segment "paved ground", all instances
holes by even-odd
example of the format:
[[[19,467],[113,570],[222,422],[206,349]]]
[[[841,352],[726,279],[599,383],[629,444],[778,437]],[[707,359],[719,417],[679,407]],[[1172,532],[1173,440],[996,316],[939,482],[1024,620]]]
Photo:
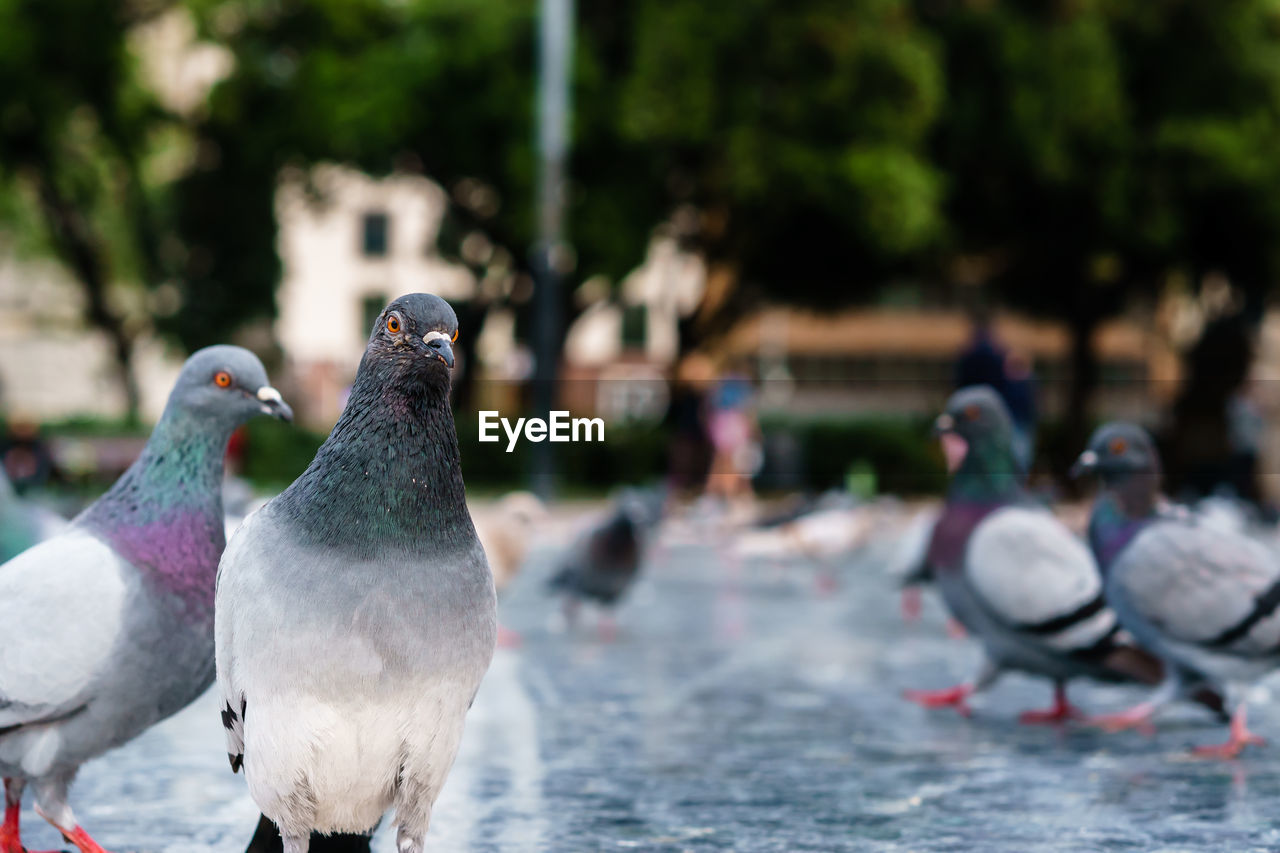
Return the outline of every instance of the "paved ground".
[[[617,642],[601,643],[589,625],[568,634],[556,626],[554,603],[541,594],[547,554],[540,554],[503,604],[505,621],[525,635],[521,649],[500,652],[473,709],[462,754],[437,809],[428,849],[436,851],[865,851],[1262,851],[1280,846],[1280,745],[1225,766],[1186,758],[1188,746],[1218,740],[1223,731],[1193,711],[1173,715],[1155,736],[1019,727],[1016,712],[1048,701],[1047,686],[1011,676],[980,703],[973,720],[916,709],[897,698],[904,686],[941,686],[964,674],[973,657],[969,644],[946,639],[935,604],[920,625],[902,625],[895,597],[873,567],[845,567],[836,592],[820,594],[812,565],[733,564],[705,542],[664,547],[623,609]],[[86,766],[72,796],[83,822],[111,851],[239,851],[257,816],[240,779],[228,771],[214,697],[208,696],[124,749]],[[1091,709],[1116,709],[1137,695],[1123,689],[1082,687],[1072,694]],[[1256,728],[1280,741],[1280,714],[1262,704],[1254,713]],[[56,836],[42,825],[28,839],[34,848],[56,846]],[[383,830],[376,842],[380,853],[392,851],[392,833]],[[27,809],[28,827],[40,823]]]

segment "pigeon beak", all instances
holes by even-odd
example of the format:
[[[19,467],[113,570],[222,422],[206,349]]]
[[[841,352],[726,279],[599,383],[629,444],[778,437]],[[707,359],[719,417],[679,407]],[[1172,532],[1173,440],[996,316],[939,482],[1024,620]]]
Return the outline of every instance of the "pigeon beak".
[[[293,422],[293,411],[284,401],[279,391],[271,386],[262,386],[256,393],[256,397],[262,404],[262,412],[285,422]]]
[[[1077,479],[1097,470],[1099,459],[1097,453],[1092,450],[1085,450],[1079,457],[1068,473],[1073,479]]]
[[[450,339],[442,333],[437,331],[432,331],[423,336],[423,342],[425,346],[425,356],[434,357],[445,363],[446,367],[453,368],[455,363],[454,355]]]

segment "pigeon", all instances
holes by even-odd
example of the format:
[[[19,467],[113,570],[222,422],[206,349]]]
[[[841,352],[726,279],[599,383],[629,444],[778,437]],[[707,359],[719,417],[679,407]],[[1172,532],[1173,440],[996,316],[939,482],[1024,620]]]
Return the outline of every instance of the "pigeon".
[[[584,601],[592,601],[612,610],[637,578],[651,529],[661,520],[662,495],[630,489],[623,491],[604,518],[584,532],[562,556],[548,585],[550,591],[562,593],[566,620],[571,625],[575,622],[578,606]],[[612,614],[607,612],[600,629],[607,639],[617,633]]]
[[[0,563],[7,561],[34,545],[64,531],[68,522],[56,513],[37,504],[26,501],[19,497],[5,473],[0,466]]]
[[[532,492],[516,491],[506,495],[494,505],[472,513],[478,535],[493,573],[495,588],[500,599],[513,581],[527,558],[537,527],[549,517],[546,507]],[[520,633],[500,623],[498,629],[498,647],[516,648],[523,642]]]
[[[213,346],[194,353],[183,366],[169,400],[139,458],[104,495],[85,509],[63,533],[38,544],[0,566],[0,769],[6,792],[4,824],[0,828],[0,853],[20,853],[19,812],[24,786],[33,786],[37,811],[85,853],[102,850],[77,821],[67,801],[68,787],[82,763],[126,742],[197,698],[214,680],[214,577],[225,540],[221,497],[224,451],[234,429],[259,413],[290,420],[291,413],[255,355],[239,347]]]
[[[933,582],[932,573],[928,560],[928,548],[941,511],[939,507],[930,506],[917,510],[902,528],[896,532],[896,537],[885,562],[885,573],[897,583],[901,591],[900,607],[904,621],[913,622],[919,620],[922,611],[921,588]]]
[[[985,659],[976,680],[942,691],[907,691],[906,698],[928,707],[953,707],[967,716],[969,697],[991,685],[1004,671],[1018,670],[1053,680],[1056,698],[1052,709],[1023,713],[1023,723],[1056,723],[1083,716],[1067,701],[1066,682],[1081,675],[1107,681],[1138,680],[1154,684],[1159,678],[1159,661],[1124,642],[1116,615],[1108,608],[1102,594],[1102,578],[1089,549],[1047,510],[1031,501],[1024,488],[1024,473],[1014,450],[1011,418],[1000,396],[988,386],[973,386],[955,392],[935,424],[952,474],[945,505],[932,534],[927,557],[932,574],[950,612],[983,645]]]
[[[516,491],[505,495],[492,506],[483,510],[472,512],[477,532],[491,567],[497,592],[501,596],[518,574],[529,552],[536,528],[549,517],[546,507],[541,500],[530,492]]]
[[[389,808],[396,807],[398,852],[421,852],[432,811],[457,752],[466,715],[494,653],[497,623],[494,583],[467,506],[449,394],[458,320],[447,302],[432,294],[416,293],[397,298],[378,315],[345,408],[307,470],[287,489],[245,520],[228,545],[219,569],[216,616],[217,679],[224,703],[222,715],[232,770],[244,769],[250,795],[263,814],[278,826],[286,853],[307,852],[312,833],[364,833],[375,827]]]
[[[1166,702],[1207,685],[1237,700],[1227,743],[1196,749],[1202,756],[1231,758],[1262,740],[1247,729],[1247,709],[1239,690],[1280,666],[1280,560],[1271,548],[1231,526],[1162,501],[1160,495],[1161,465],[1153,441],[1140,426],[1115,422],[1097,429],[1073,470],[1077,474],[1097,472],[1103,487],[1090,518],[1089,539],[1106,577],[1105,594],[1126,630],[1164,661],[1166,677],[1150,698],[1129,710],[1095,719],[1103,728],[1116,729],[1145,725]]]

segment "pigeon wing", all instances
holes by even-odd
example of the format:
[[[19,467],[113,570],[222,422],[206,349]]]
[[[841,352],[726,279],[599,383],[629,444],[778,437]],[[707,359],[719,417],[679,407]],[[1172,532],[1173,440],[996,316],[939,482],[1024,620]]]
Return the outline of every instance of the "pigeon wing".
[[[1152,525],[1133,541],[1116,565],[1115,582],[1121,585],[1126,601],[1141,616],[1173,639],[1210,646],[1227,648],[1244,655],[1274,653],[1280,644],[1280,560],[1265,546],[1244,535],[1194,521],[1173,519]]]
[[[32,723],[59,719],[78,712],[92,698],[95,685],[104,677],[108,677],[114,644],[124,629],[131,569],[106,543],[84,531],[75,529],[39,544],[0,566],[0,731]]]
[[[994,513],[976,527],[966,551],[965,576],[972,591],[995,618],[1018,632],[1035,637],[1058,652],[1067,653],[1091,649],[1116,631],[1116,615],[1105,605],[1100,574],[1087,546],[1048,511],[1013,506]]]
[[[226,739],[228,759],[234,773],[243,765],[246,700],[236,676],[235,636],[231,614],[240,598],[262,580],[260,569],[262,565],[260,540],[263,512],[259,509],[244,520],[229,540],[219,563],[216,582],[215,613],[215,643],[216,677],[222,700],[221,718]]]

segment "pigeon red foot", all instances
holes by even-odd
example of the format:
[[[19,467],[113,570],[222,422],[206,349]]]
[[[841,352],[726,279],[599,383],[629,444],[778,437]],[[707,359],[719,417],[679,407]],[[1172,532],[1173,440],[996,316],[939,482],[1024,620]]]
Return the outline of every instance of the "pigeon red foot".
[[[61,851],[44,851],[28,850],[22,845],[20,837],[20,805],[10,804],[6,806],[3,822],[0,826],[0,853],[61,853]],[[65,838],[83,853],[106,853],[101,846],[91,838],[83,828],[78,826],[69,834],[64,833]]]
[[[971,709],[967,701],[974,692],[974,687],[969,684],[962,684],[950,688],[932,691],[926,690],[904,690],[903,698],[927,708],[953,708],[960,714],[967,717],[971,715]]]
[[[1020,723],[1029,725],[1042,724],[1059,724],[1074,720],[1080,720],[1085,718],[1084,713],[1070,703],[1067,698],[1065,686],[1060,684],[1055,686],[1054,703],[1051,708],[1044,710],[1033,710],[1022,713],[1019,718]]]
[[[19,823],[20,805],[6,805],[3,823],[0,827],[0,853],[25,853],[20,841]]]
[[[922,594],[920,589],[916,587],[908,587],[902,590],[900,606],[903,622],[912,623],[920,620],[922,613]]]
[[[503,625],[499,624],[497,631],[497,646],[500,648],[512,649],[519,648],[523,643],[522,637],[518,632]]]
[[[1146,734],[1155,733],[1151,720],[1157,705],[1145,701],[1127,710],[1115,713],[1093,716],[1086,718],[1086,723],[1112,733],[1130,729],[1135,729]]]
[[[1196,747],[1192,754],[1198,757],[1227,760],[1237,758],[1244,748],[1249,745],[1266,746],[1266,740],[1248,730],[1246,710],[1242,705],[1234,714],[1231,721],[1229,740],[1224,744]]]

